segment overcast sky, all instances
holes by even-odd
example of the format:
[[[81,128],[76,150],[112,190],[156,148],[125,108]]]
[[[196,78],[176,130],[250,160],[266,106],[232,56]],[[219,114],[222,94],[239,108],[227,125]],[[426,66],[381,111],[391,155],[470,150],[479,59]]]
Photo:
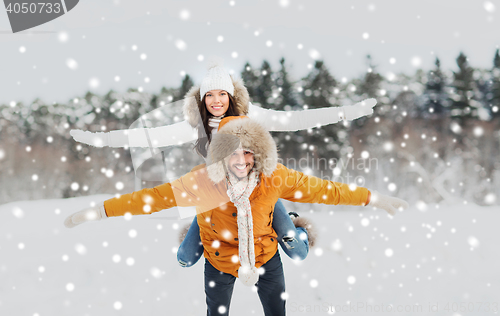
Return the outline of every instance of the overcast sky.
[[[418,66],[427,70],[432,67],[436,56],[441,59],[443,68],[456,70],[455,59],[462,50],[475,67],[491,68],[495,51],[500,45],[500,0],[424,0],[414,1],[388,0],[359,1],[271,0],[252,1],[234,0],[215,1],[127,0],[82,0],[75,8],[60,18],[22,33],[12,34],[6,11],[0,9],[0,103],[15,101],[29,102],[38,97],[47,102],[64,102],[89,90],[103,94],[111,89],[123,91],[130,87],[142,87],[145,91],[158,92],[161,86],[178,86],[184,73],[191,75],[198,84],[205,72],[207,59],[214,55],[224,58],[226,67],[239,74],[246,60],[256,67],[266,58],[277,70],[279,58],[285,57],[295,80],[305,76],[314,59],[323,59],[337,79],[359,77],[366,71],[365,56],[370,53],[383,75],[402,72],[412,74]]]

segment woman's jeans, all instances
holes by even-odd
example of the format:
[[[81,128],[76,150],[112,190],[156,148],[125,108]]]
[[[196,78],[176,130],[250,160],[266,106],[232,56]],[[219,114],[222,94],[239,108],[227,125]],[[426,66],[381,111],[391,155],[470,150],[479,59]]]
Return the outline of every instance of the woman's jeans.
[[[281,297],[285,290],[285,282],[281,259],[278,250],[275,255],[261,267],[265,269],[265,273],[259,276],[259,280],[256,284],[258,294],[264,310],[264,315],[269,316],[285,316],[285,300]],[[205,287],[207,310],[207,315],[228,315],[235,279],[233,275],[221,272],[213,267],[206,259],[205,261]]]
[[[278,236],[278,240],[283,250],[290,258],[294,259],[303,260],[308,256],[309,246],[306,229],[302,227],[295,227],[282,203],[279,199],[275,205],[272,225]],[[199,228],[196,217],[195,217],[186,235],[177,252],[177,258],[180,265],[184,267],[189,267],[195,264],[200,258],[203,253],[203,246],[200,239]]]

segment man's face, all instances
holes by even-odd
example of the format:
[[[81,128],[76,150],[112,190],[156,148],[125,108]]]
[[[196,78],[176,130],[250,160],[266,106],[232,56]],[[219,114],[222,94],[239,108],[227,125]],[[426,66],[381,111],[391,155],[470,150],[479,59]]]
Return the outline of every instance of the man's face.
[[[228,164],[228,168],[230,172],[231,172],[240,180],[247,176],[250,172],[254,165],[254,154],[250,151],[242,149],[238,149],[233,152],[229,158]]]

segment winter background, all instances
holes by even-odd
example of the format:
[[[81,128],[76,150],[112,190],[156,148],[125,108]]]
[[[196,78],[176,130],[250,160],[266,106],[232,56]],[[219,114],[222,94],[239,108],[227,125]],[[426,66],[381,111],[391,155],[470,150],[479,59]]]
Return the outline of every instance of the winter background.
[[[202,262],[187,270],[179,267],[175,259],[178,229],[191,220],[180,218],[177,209],[148,216],[110,219],[69,230],[61,224],[67,215],[118,194],[161,183],[135,178],[129,149],[96,148],[74,142],[69,135],[70,128],[101,131],[127,128],[140,116],[160,107],[165,114],[157,124],[169,124],[182,119],[182,111],[176,103],[193,84],[198,84],[205,72],[206,62],[213,54],[224,58],[227,69],[246,81],[253,102],[269,109],[290,110],[351,104],[372,96],[378,100],[374,115],[351,122],[291,133],[273,133],[285,165],[322,178],[356,184],[406,199],[412,207],[391,219],[383,211],[359,208],[286,203],[286,207],[314,220],[320,231],[318,246],[305,261],[297,263],[282,255],[287,283],[287,312],[291,315],[320,314],[497,315],[500,303],[498,233],[500,181],[500,112],[499,1],[422,1],[411,3],[396,1],[175,1],[84,1],[59,19],[18,34],[12,34],[6,13],[0,9],[0,215],[0,315],[199,315],[205,312]],[[201,161],[188,145],[165,149],[169,177],[182,174]],[[262,315],[256,292],[237,283],[230,311],[235,315]]]

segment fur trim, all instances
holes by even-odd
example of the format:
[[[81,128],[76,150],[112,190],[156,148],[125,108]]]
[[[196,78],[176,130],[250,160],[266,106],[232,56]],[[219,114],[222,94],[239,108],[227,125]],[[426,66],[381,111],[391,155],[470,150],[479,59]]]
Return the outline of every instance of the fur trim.
[[[272,137],[268,131],[258,123],[251,119],[247,118],[234,119],[222,126],[214,137],[208,149],[207,158],[207,169],[209,178],[216,184],[224,180],[226,176],[226,159],[241,143],[242,148],[248,148],[254,152],[254,169],[265,176],[269,177],[276,170],[278,157],[277,152],[276,145]]]
[[[297,227],[301,227],[306,229],[308,236],[309,247],[311,248],[315,245],[317,237],[317,231],[315,227],[312,222],[308,219],[303,217],[297,217],[292,220],[296,228]]]
[[[182,243],[186,236],[188,232],[191,225],[191,223],[188,223],[182,228],[181,229],[178,236],[179,244],[183,244]]]
[[[200,86],[194,86],[187,92],[184,98],[183,111],[185,120],[194,128],[197,128],[201,122],[201,117],[199,111],[198,105],[201,101],[200,94]],[[234,95],[232,95],[235,103],[236,112],[240,115],[248,115],[250,97],[242,79],[235,79],[232,75],[231,77],[234,88]]]

